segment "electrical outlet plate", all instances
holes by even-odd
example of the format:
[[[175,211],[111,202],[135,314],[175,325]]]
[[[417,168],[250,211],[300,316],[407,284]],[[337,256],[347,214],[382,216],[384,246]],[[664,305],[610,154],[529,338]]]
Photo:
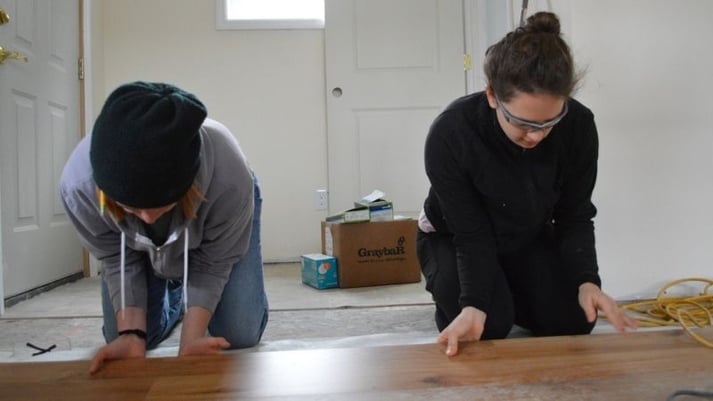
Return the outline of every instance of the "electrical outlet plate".
[[[315,199],[314,197],[315,210],[327,210],[328,208],[328,194],[327,190],[321,189],[319,189],[315,191]]]

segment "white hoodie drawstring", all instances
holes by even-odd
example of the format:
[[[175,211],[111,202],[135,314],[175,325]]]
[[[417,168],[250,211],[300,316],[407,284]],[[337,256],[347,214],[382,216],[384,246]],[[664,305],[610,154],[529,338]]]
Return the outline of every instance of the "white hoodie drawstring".
[[[122,320],[124,319],[125,307],[125,238],[125,234],[122,230],[121,235],[120,269],[121,300],[121,314]],[[184,254],[183,281],[182,285],[184,314],[187,312],[187,289],[188,267],[188,258],[189,236],[188,226],[184,230]]]
[[[187,312],[187,289],[188,267],[188,255],[189,235],[188,226],[184,230],[184,258],[183,281],[183,300],[184,314],[188,313]]]
[[[123,321],[125,314],[125,234],[122,230],[121,235],[121,241],[120,264],[120,273],[121,295],[121,316]]]

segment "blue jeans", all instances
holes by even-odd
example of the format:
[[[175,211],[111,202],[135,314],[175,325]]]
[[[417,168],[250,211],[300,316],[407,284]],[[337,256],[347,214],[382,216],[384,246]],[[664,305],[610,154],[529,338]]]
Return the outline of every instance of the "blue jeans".
[[[234,265],[219,302],[209,323],[208,331],[211,336],[224,337],[230,344],[231,349],[252,347],[258,344],[266,326],[268,318],[268,303],[264,287],[260,234],[260,220],[262,200],[258,183],[255,178],[254,191],[254,211],[250,243],[246,254]],[[182,317],[182,285],[180,281],[166,280],[156,277],[152,268],[147,268],[147,349],[156,348],[171,332]],[[109,296],[107,284],[102,279],[102,300],[104,325],[103,332],[107,343],[113,341],[118,335],[116,316]]]

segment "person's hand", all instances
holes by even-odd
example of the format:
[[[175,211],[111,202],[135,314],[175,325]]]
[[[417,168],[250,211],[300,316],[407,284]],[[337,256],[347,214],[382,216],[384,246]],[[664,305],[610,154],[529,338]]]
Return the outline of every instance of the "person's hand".
[[[634,319],[628,316],[617,304],[613,299],[603,292],[599,287],[592,283],[585,283],[579,286],[578,300],[589,322],[594,322],[597,316],[597,311],[602,311],[613,326],[620,332],[625,332],[631,330],[635,330],[638,326],[638,322]]]
[[[230,347],[229,341],[222,337],[199,337],[199,338],[189,341],[184,344],[181,344],[178,355],[181,356],[193,355],[212,354],[218,353],[222,350]]]
[[[95,355],[91,363],[90,370],[90,375],[98,372],[104,365],[105,361],[134,358],[140,358],[145,357],[146,347],[146,341],[134,335],[124,335],[118,337],[110,343],[100,348]]]
[[[461,312],[440,334],[437,341],[441,344],[446,345],[446,355],[451,356],[456,355],[458,351],[458,346],[459,340],[470,341],[475,341],[479,340],[484,330],[484,326],[487,315],[482,311],[474,307],[464,307]]]

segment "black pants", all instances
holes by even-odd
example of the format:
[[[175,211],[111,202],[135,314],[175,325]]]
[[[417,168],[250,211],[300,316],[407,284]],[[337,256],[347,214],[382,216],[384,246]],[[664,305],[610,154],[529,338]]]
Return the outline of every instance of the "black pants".
[[[543,232],[542,236],[521,251],[499,255],[500,268],[496,275],[482,339],[498,339],[506,337],[514,324],[527,329],[537,336],[589,334],[595,325],[587,322],[585,314],[578,302],[578,287],[563,270],[554,240],[549,233]],[[422,271],[426,279],[426,289],[431,293],[436,306],[436,323],[440,332],[457,317],[461,310],[459,303],[460,287],[457,270],[455,248],[450,234],[418,232],[417,249]]]

